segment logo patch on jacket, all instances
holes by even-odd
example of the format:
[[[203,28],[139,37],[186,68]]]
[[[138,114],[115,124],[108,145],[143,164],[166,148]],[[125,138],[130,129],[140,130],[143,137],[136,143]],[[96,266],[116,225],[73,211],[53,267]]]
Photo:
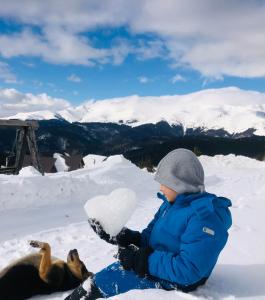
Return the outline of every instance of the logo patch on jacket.
[[[203,229],[203,233],[204,232],[213,236],[215,235],[215,231],[207,227],[203,227],[202,231]]]

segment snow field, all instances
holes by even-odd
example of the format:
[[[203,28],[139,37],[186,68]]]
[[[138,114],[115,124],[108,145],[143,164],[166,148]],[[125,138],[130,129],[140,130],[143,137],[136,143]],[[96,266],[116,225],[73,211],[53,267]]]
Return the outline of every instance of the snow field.
[[[65,259],[70,249],[77,248],[81,258],[86,264],[90,271],[96,272],[115,261],[113,257],[118,248],[99,239],[88,225],[83,207],[87,200],[98,195],[109,195],[114,190],[120,188],[128,188],[134,191],[138,200],[136,209],[126,226],[138,230],[144,228],[148,223],[161,203],[156,197],[159,186],[153,179],[153,175],[137,168],[121,156],[114,156],[105,160],[97,159],[97,164],[90,164],[87,168],[67,173],[50,174],[44,177],[24,171],[18,176],[0,175],[0,269],[9,262],[31,252],[37,251],[28,246],[27,241],[33,239],[48,241],[52,247],[53,255]],[[205,169],[207,191],[230,198],[233,204],[232,209],[233,222],[228,243],[219,258],[218,263],[206,285],[192,294],[185,294],[175,291],[150,290],[138,291],[131,291],[125,294],[114,297],[112,299],[163,299],[167,300],[176,299],[204,300],[265,299],[265,222],[264,218],[265,206],[265,163],[246,158],[231,155],[210,157],[203,156],[199,157]],[[52,300],[63,299],[69,293],[59,293],[48,296],[33,298],[41,300],[47,299]],[[93,158],[86,157],[89,162]]]

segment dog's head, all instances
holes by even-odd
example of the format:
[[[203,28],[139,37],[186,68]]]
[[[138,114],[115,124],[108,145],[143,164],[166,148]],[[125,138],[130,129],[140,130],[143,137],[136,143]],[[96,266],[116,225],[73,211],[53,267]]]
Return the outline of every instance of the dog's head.
[[[72,273],[77,278],[82,282],[86,280],[89,277],[93,275],[92,273],[88,271],[84,263],[80,260],[78,252],[76,249],[72,249],[74,250],[70,250],[67,257],[67,265]]]

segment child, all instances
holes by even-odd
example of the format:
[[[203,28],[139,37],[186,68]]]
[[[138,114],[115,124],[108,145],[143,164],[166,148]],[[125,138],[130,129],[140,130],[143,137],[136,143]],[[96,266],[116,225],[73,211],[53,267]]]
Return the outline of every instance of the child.
[[[125,228],[115,237],[110,237],[103,229],[97,220],[89,220],[91,227],[101,238],[108,242],[119,246],[117,255],[118,261],[95,274],[91,280],[87,282],[87,286],[81,286],[65,299],[72,300],[84,299],[91,300],[102,298],[106,298],[135,289],[161,288],[168,290],[178,289],[184,292],[189,292],[204,284],[210,275],[217,261],[219,254],[226,244],[228,236],[227,231],[232,223],[231,215],[228,207],[232,205],[230,200],[206,192],[204,185],[204,174],[203,167],[194,153],[186,149],[177,149],[167,154],[160,162],[154,179],[160,183],[160,191],[164,194],[158,193],[158,196],[163,202],[153,219],[142,233]]]

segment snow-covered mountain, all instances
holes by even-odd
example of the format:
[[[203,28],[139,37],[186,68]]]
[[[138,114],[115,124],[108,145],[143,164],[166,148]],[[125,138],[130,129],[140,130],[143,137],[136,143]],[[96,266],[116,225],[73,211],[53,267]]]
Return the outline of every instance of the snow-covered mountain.
[[[114,255],[117,251],[117,247],[109,244],[98,238],[86,222],[87,217],[83,207],[87,200],[99,195],[111,195],[112,191],[118,188],[127,188],[135,192],[138,200],[137,208],[126,226],[136,230],[142,230],[150,221],[162,201],[155,197],[160,185],[153,180],[153,174],[141,170],[121,156],[112,156],[107,159],[103,157],[89,155],[85,159],[86,168],[66,173],[64,172],[42,176],[29,168],[23,169],[18,176],[6,175],[0,175],[0,270],[11,261],[36,250],[32,249],[26,241],[34,239],[50,242],[53,255],[62,259],[66,258],[67,252],[74,247],[78,249],[80,256],[90,271],[96,272],[115,261]],[[178,299],[183,300],[265,300],[265,245],[264,241],[265,229],[264,213],[265,205],[264,199],[265,189],[265,163],[247,158],[233,155],[223,156],[211,157],[203,156],[199,158],[205,170],[206,191],[230,198],[233,204],[231,208],[233,219],[233,225],[229,231],[229,240],[224,250],[219,257],[217,265],[205,286],[190,294],[186,294],[176,291],[166,291],[154,289],[146,290],[134,290],[110,299],[131,300],[139,299],[166,300]],[[31,299],[39,300],[63,300],[69,292],[65,292],[44,296],[38,296]]]
[[[122,124],[127,124],[133,127],[149,123],[156,123],[163,120],[172,125],[181,124],[184,128],[223,129],[231,134],[236,133],[240,133],[252,128],[254,129],[256,135],[265,136],[265,94],[253,91],[244,91],[234,87],[229,88],[213,89],[204,90],[186,95],[180,95],[153,97],[142,97],[135,95],[127,97],[93,101],[95,100],[88,101],[81,105],[76,107],[68,106],[61,110],[52,111],[48,110],[32,111],[25,111],[12,115],[0,116],[8,118],[47,120],[51,119],[62,118],[70,122],[108,122]]]

